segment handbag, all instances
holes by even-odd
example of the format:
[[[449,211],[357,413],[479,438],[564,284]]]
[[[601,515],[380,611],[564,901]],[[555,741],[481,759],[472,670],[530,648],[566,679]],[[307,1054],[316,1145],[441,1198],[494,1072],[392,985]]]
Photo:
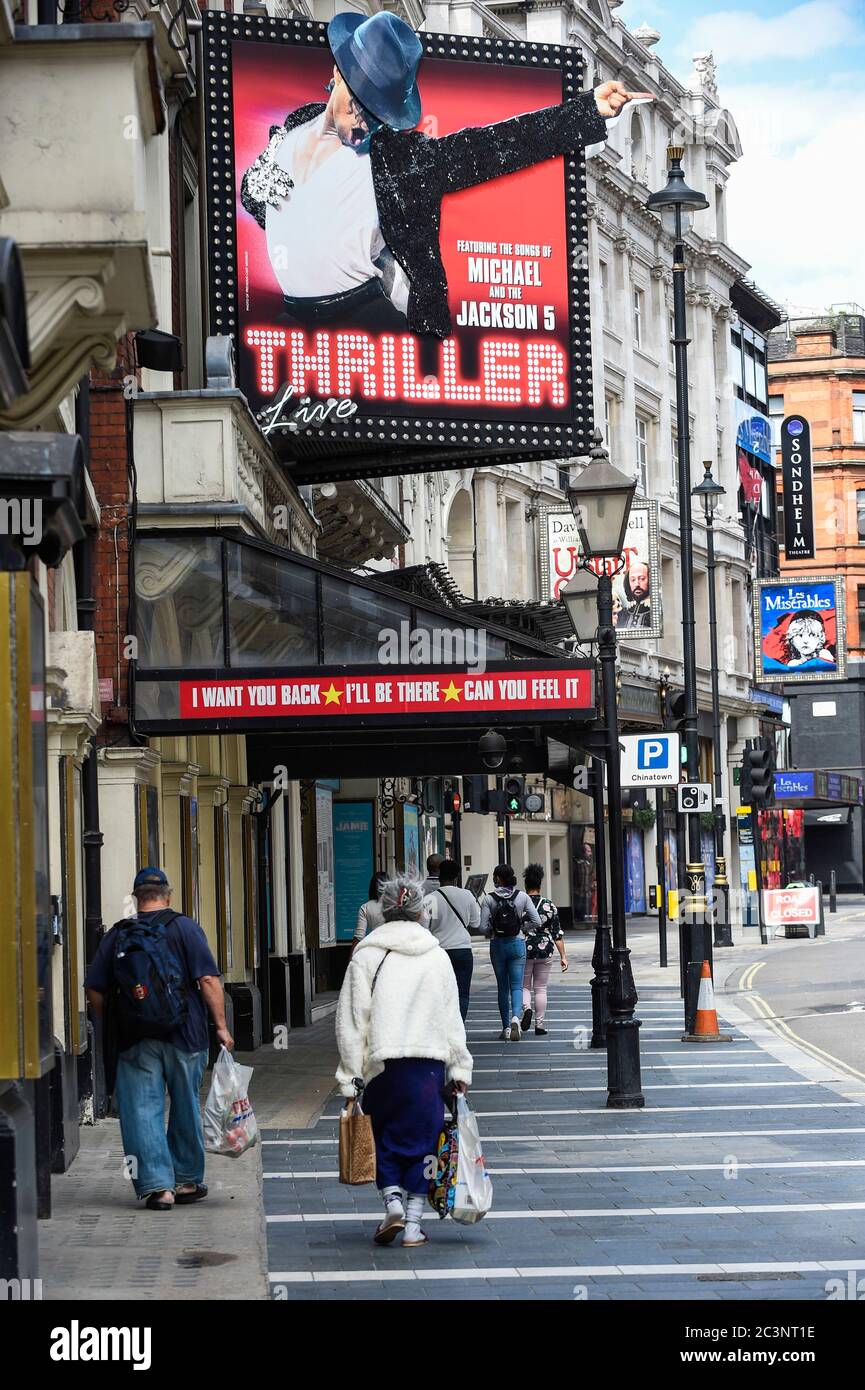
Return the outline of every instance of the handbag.
[[[360,1078],[354,1078],[355,1086],[359,1088],[357,1097],[349,1102],[340,1114],[339,1131],[339,1183],[347,1185],[358,1185],[374,1182],[376,1174],[376,1154],[371,1120],[363,1111],[360,1096],[364,1086]]]
[[[353,1081],[356,1093],[355,1098],[349,1100],[340,1114],[339,1129],[339,1183],[346,1185],[360,1185],[376,1181],[376,1151],[371,1119],[363,1111],[361,1099],[364,1088],[363,1078],[355,1077]],[[371,988],[371,995],[374,991],[378,976],[389,952],[387,950],[375,972]]]

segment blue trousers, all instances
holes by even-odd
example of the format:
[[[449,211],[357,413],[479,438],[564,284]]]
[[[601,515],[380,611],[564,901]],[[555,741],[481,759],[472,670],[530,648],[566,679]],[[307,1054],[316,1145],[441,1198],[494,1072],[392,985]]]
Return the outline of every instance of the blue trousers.
[[[524,935],[508,938],[490,938],[490,955],[498,986],[498,1002],[503,1028],[508,1026],[514,1016],[520,1018],[523,1011],[523,983],[526,959],[526,945]]]
[[[470,998],[470,991],[473,972],[473,953],[471,948],[455,948],[447,950],[454,972],[458,989],[460,1011],[464,1024],[468,1013]]]
[[[438,1139],[444,1115],[445,1064],[435,1059],[402,1058],[386,1060],[383,1071],[369,1082],[363,1094],[362,1104],[372,1123],[376,1149],[376,1185],[380,1190],[389,1186],[401,1187],[410,1195],[426,1195],[433,1171]]]
[[[199,1090],[207,1059],[207,1052],[184,1053],[167,1041],[146,1039],[119,1053],[117,1066],[116,1095],[125,1158],[130,1165],[135,1194],[140,1197],[186,1184],[203,1182],[205,1163],[204,1137],[199,1100]],[[165,1123],[166,1090],[171,1100],[167,1133]]]

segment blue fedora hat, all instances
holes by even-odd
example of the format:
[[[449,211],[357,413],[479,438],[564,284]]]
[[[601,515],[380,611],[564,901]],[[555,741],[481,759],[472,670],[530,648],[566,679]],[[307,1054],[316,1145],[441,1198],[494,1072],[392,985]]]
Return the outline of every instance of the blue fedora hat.
[[[421,100],[416,80],[417,69],[423,53],[422,44],[410,26],[397,16],[387,11],[381,11],[369,17],[354,13],[339,13],[328,24],[328,40],[337,66],[352,93],[364,108],[389,127],[400,130],[411,129],[418,123],[421,113]]]

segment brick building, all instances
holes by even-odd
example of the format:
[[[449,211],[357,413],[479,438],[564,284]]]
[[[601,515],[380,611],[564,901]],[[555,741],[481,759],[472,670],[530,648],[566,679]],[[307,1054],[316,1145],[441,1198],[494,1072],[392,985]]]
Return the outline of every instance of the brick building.
[[[769,406],[777,464],[778,531],[781,574],[842,574],[846,596],[847,676],[843,681],[800,683],[784,691],[791,708],[792,765],[799,768],[821,768],[861,777],[865,760],[865,310],[853,304],[809,317],[790,318],[769,335]],[[786,416],[799,413],[811,423],[815,552],[813,560],[788,562],[783,552],[783,503],[780,468],[780,424]],[[830,853],[829,836],[815,814],[805,813],[805,857],[808,870],[827,880],[830,868],[835,866],[840,887],[862,890],[864,846],[861,807],[850,807],[844,841],[833,836]]]

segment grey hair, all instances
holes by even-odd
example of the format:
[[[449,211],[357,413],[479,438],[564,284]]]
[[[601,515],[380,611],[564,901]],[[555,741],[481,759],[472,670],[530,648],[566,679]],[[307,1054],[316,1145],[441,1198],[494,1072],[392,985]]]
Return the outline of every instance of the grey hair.
[[[421,921],[424,916],[423,900],[424,896],[422,881],[406,876],[399,876],[384,883],[379,902],[385,922],[403,920]]]

